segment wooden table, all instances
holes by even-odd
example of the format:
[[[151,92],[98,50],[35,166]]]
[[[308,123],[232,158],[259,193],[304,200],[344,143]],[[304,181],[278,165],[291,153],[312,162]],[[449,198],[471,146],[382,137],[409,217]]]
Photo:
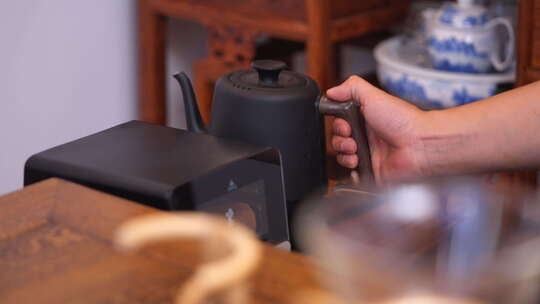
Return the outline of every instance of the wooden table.
[[[197,244],[193,242],[160,243],[135,253],[125,254],[113,249],[112,236],[119,224],[135,216],[160,211],[59,179],[50,179],[14,193],[0,197],[0,304],[47,303],[170,303],[178,287],[191,273],[199,261]],[[300,289],[319,287],[307,257],[265,246],[263,266],[259,269],[253,279],[253,303],[288,303]]]

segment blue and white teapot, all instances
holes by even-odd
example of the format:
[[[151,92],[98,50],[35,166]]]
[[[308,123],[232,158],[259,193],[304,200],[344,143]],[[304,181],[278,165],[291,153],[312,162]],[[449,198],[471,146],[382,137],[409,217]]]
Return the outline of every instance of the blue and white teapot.
[[[509,68],[513,63],[515,38],[513,28],[509,18],[499,17],[490,19],[489,13],[485,7],[473,4],[473,0],[458,0],[458,3],[446,3],[440,10],[425,12],[426,21],[425,25],[427,49],[433,67],[437,69],[457,72],[474,73],[488,73],[494,71],[503,71]],[[496,30],[498,26],[503,26],[508,33],[509,40],[503,41]],[[504,47],[505,59],[500,58]]]

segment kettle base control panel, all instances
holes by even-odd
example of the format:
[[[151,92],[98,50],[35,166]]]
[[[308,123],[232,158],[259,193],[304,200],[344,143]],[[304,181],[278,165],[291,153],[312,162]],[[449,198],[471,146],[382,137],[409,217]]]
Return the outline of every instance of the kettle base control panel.
[[[182,130],[135,121],[131,121],[92,135],[50,149],[34,155],[27,160],[25,167],[25,186],[52,177],[59,177],[143,204],[164,210],[197,210],[222,216],[229,221],[242,223],[256,232],[260,239],[276,244],[289,242],[289,230],[279,151],[275,149],[231,141],[206,134],[189,132]]]

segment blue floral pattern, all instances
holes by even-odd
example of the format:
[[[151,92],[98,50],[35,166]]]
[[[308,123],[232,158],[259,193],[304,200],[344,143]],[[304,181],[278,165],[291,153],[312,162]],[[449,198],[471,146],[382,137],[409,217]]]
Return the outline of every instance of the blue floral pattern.
[[[489,18],[488,13],[484,12],[478,15],[467,15],[464,11],[460,12],[454,5],[446,5],[443,9],[439,18],[439,22],[448,25],[458,27],[468,27],[483,26],[488,22]]]
[[[454,72],[471,73],[482,73],[482,72],[475,68],[473,64],[471,63],[464,64],[460,64],[452,63],[446,59],[442,60],[433,60],[433,65],[436,69],[450,71]]]
[[[467,27],[480,26],[485,25],[488,21],[488,15],[485,13],[482,14],[478,16],[467,16],[463,21],[463,25]]]
[[[411,102],[422,104],[424,106],[433,109],[440,109],[447,108],[448,105],[439,100],[430,98],[427,95],[423,86],[411,79],[406,75],[402,75],[399,79],[393,80],[390,78],[383,79],[383,84],[390,93]],[[453,106],[458,106],[466,104],[491,96],[495,94],[496,87],[491,88],[491,89],[487,96],[477,96],[470,94],[467,88],[464,86],[457,90],[453,90],[452,95]]]
[[[457,10],[454,6],[446,6],[442,12],[442,13],[439,19],[440,22],[445,24],[452,25],[454,21],[454,19],[458,11]]]
[[[418,102],[429,106],[435,108],[439,109],[444,107],[442,102],[438,100],[431,99],[427,96],[423,87],[419,84],[414,81],[410,80],[407,75],[403,75],[400,79],[394,81],[389,78],[384,79],[383,83],[390,93],[412,102]]]
[[[462,87],[462,89],[457,91],[454,91],[452,96],[452,100],[456,102],[456,106],[458,106],[473,102],[485,98],[483,97],[471,95],[469,93],[465,87]]]
[[[438,40],[434,37],[429,37],[427,40],[427,45],[437,51],[443,53],[460,53],[469,56],[481,59],[488,59],[490,55],[486,52],[477,51],[474,44],[463,41],[457,40],[454,36],[449,39],[442,40]]]

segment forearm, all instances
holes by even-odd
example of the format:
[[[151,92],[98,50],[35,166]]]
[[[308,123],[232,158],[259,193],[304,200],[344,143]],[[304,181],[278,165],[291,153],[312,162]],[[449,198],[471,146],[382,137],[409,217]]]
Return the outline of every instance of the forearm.
[[[446,110],[429,112],[426,116],[426,127],[429,131],[421,135],[420,142],[425,154],[426,167],[429,175],[470,173],[503,170],[515,170],[540,167],[540,81],[487,99],[464,106]]]

